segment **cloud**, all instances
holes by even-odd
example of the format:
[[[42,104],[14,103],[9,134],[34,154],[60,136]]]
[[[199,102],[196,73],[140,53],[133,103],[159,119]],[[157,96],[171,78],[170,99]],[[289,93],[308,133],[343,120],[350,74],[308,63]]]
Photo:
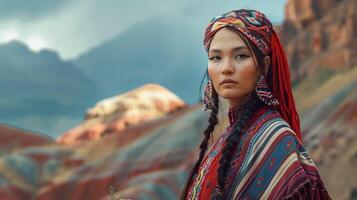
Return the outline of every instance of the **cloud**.
[[[29,1],[19,0],[0,0],[0,20],[16,20],[25,21],[32,20],[48,16],[48,15],[52,15],[60,11],[64,8],[71,2],[74,2],[70,0],[33,0]]]
[[[82,53],[111,39],[122,33],[135,24],[145,21],[149,18],[155,16],[160,16],[164,18],[171,16],[179,17],[188,20],[196,25],[197,29],[193,31],[202,31],[208,22],[212,17],[232,9],[247,8],[245,7],[260,9],[273,21],[281,21],[283,17],[283,6],[287,0],[281,0],[229,1],[225,2],[214,0],[178,0],[174,1],[158,0],[135,0],[131,1],[123,0],[74,0],[70,2],[69,0],[43,0],[41,5],[38,0],[25,5],[19,0],[1,0],[0,7],[0,30],[13,30],[17,32],[20,39],[30,38],[31,34],[42,38],[47,44],[47,46],[58,50],[61,57],[67,59],[71,59],[76,57]]]

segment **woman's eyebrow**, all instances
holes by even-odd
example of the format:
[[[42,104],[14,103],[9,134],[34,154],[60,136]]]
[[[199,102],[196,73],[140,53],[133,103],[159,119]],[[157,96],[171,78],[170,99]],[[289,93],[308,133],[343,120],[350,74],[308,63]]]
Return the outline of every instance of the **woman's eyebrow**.
[[[235,47],[231,50],[234,51],[238,51],[243,49],[247,49],[247,47],[245,46],[237,46],[239,47]],[[210,49],[210,51],[211,53],[216,52],[223,52],[219,49]]]

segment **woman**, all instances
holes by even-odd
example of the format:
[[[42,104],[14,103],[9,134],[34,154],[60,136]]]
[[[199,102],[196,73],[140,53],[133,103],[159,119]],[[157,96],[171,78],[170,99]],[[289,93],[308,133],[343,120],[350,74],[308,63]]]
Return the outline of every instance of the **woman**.
[[[200,146],[201,151],[197,162],[193,168],[181,195],[181,199],[331,199],[320,177],[316,167],[302,144],[302,138],[300,130],[299,118],[295,105],[291,89],[289,67],[282,47],[277,35],[270,22],[263,13],[252,10],[242,9],[228,12],[211,20],[205,32],[204,45],[209,58],[207,71],[209,78],[203,100],[205,110],[210,110],[209,125],[204,132],[205,136]],[[219,97],[226,99],[229,103],[228,117],[229,125],[221,135],[213,136],[213,142],[209,143],[213,131],[218,122],[217,118]]]

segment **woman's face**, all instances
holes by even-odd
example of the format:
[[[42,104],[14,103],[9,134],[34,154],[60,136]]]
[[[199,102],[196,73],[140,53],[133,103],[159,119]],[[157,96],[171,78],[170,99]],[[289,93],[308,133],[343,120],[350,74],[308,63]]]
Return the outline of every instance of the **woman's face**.
[[[239,105],[242,101],[255,87],[258,76],[259,69],[255,61],[255,57],[252,53],[239,34],[227,28],[223,28],[216,32],[212,39],[208,54],[208,73],[211,78],[214,88],[219,95],[228,100],[231,106]],[[234,83],[223,83],[221,82],[226,79],[230,79],[236,82]]]

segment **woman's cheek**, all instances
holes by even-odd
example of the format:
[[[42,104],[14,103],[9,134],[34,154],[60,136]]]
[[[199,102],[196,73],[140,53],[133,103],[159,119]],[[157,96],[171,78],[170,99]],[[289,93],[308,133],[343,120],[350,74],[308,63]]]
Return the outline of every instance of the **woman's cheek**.
[[[256,83],[257,71],[255,68],[255,66],[247,66],[240,68],[240,70],[238,72],[240,75],[242,83],[243,81],[244,83],[244,85],[251,88],[252,87],[254,87]]]

